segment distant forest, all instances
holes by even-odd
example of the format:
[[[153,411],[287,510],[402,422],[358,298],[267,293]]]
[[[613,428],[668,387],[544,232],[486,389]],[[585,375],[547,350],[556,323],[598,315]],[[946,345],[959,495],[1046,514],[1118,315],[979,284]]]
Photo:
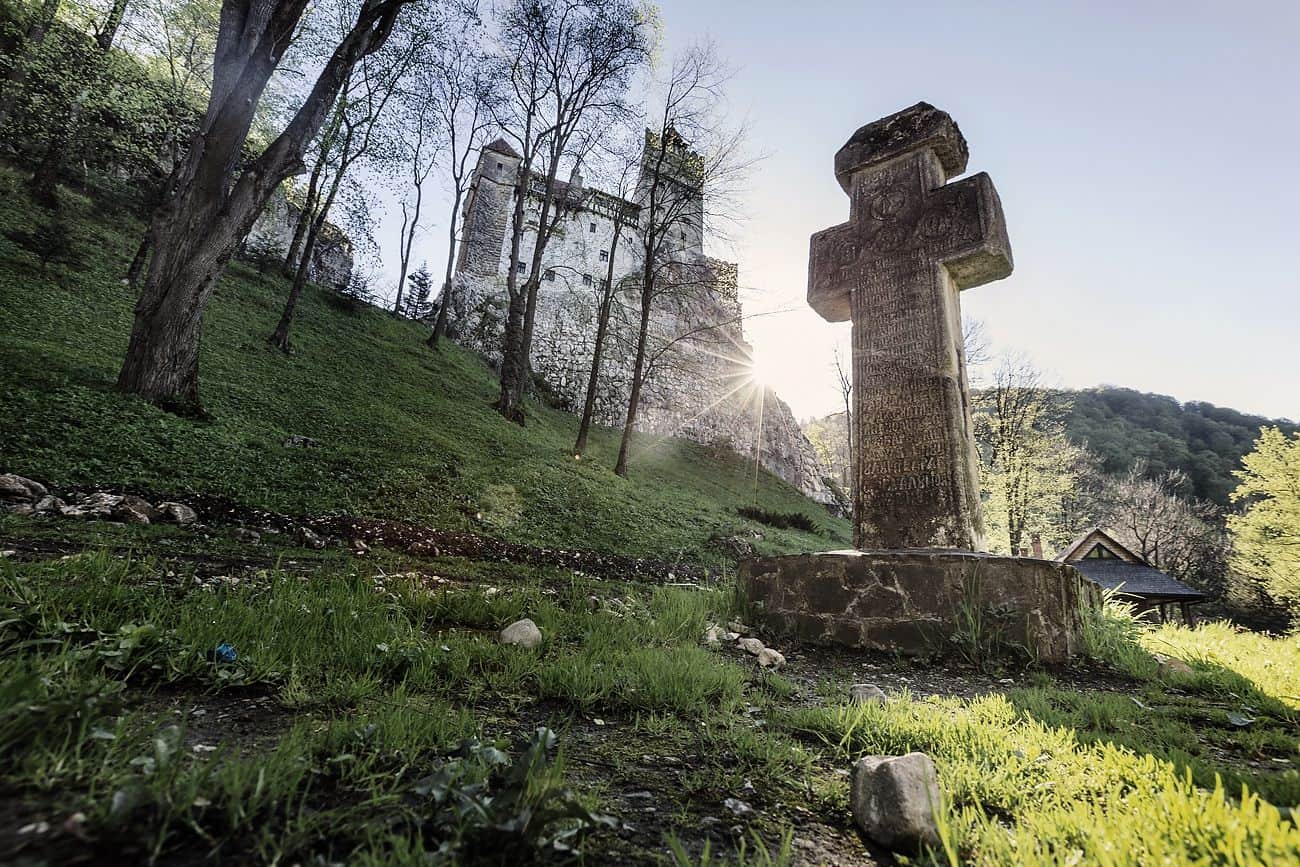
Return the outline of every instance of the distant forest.
[[[1256,416],[1202,402],[1181,403],[1171,397],[1110,386],[1061,393],[1071,407],[1064,417],[1069,440],[1092,451],[1101,461],[1101,470],[1110,475],[1123,475],[1139,460],[1146,462],[1148,475],[1155,476],[1174,468],[1187,473],[1195,496],[1226,507],[1238,480],[1232,475],[1257,438],[1262,425],[1275,425],[1288,435],[1300,430],[1299,423]],[[847,464],[847,449],[843,442],[843,412],[805,423],[804,431],[824,455],[832,454],[836,471]]]
[[[1066,417],[1066,433],[1074,443],[1085,446],[1102,460],[1102,469],[1111,475],[1126,472],[1137,460],[1144,460],[1152,476],[1175,468],[1186,472],[1192,484],[1192,494],[1225,506],[1238,481],[1231,473],[1240,467],[1241,458],[1250,451],[1262,425],[1275,425],[1288,435],[1300,430],[1300,424],[1257,416],[1203,402],[1180,403],[1171,397],[1121,388],[1105,387],[1065,393],[1073,405]]]

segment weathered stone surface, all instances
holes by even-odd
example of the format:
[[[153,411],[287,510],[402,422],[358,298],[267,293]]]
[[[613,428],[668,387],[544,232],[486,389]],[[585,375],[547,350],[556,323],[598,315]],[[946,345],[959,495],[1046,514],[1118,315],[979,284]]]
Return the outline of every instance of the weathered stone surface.
[[[60,498],[52,495],[48,495],[39,499],[34,506],[34,512],[38,514],[61,513],[66,507],[66,503]]]
[[[931,547],[978,551],[982,546],[977,457],[973,443],[958,291],[1009,275],[1012,259],[999,199],[990,179],[984,173],[947,185],[948,177],[965,169],[966,144],[951,117],[924,102],[859,129],[836,156],[836,176],[850,198],[850,221],[815,234],[811,239],[808,303],[829,321],[853,320],[854,439],[857,461],[854,497],[855,547],[893,549]]]
[[[36,501],[47,495],[48,491],[44,485],[31,479],[12,473],[0,474],[0,500],[21,500]]]
[[[510,624],[500,632],[500,640],[502,644],[530,648],[538,646],[542,641],[542,632],[531,619],[525,618]]]
[[[885,692],[877,686],[873,684],[855,684],[851,687],[850,694],[850,698],[854,703],[865,704],[869,703],[882,704],[887,700],[887,696]]]
[[[137,504],[123,501],[114,508],[111,516],[116,520],[128,524],[147,525],[151,523],[150,514]]]
[[[260,542],[261,535],[256,530],[241,527],[235,529],[232,534],[235,540],[243,543],[252,544]]]
[[[786,660],[783,654],[773,648],[767,647],[763,647],[757,655],[757,661],[760,666],[765,668],[770,667],[778,667],[785,664]]]
[[[749,654],[757,656],[764,650],[764,643],[759,639],[750,637],[748,638],[741,638],[737,640],[737,646]]]
[[[310,527],[299,527],[295,535],[297,542],[305,547],[317,550],[323,549],[326,545],[326,540],[313,531]]]
[[[941,797],[936,770],[930,758],[923,753],[913,752],[902,756],[870,756],[859,759],[852,767],[850,802],[854,821],[869,839],[889,849],[902,852],[915,852],[923,845],[934,845],[940,842],[935,814],[941,807]]]
[[[1181,659],[1165,656],[1161,654],[1155,654],[1158,665],[1158,673],[1162,676],[1186,676],[1193,675],[1194,671],[1188,663]]]
[[[1081,605],[1098,603],[1097,587],[1071,566],[1051,561],[936,550],[846,551],[755,559],[742,563],[740,577],[753,617],[772,629],[810,642],[918,654],[939,654],[949,649],[964,606],[977,605],[1002,632],[1008,644],[1021,646],[1043,661],[1060,662],[1082,650]]]
[[[158,505],[159,520],[182,525],[188,525],[197,521],[197,514],[192,508],[184,504],[175,502],[163,502]]]

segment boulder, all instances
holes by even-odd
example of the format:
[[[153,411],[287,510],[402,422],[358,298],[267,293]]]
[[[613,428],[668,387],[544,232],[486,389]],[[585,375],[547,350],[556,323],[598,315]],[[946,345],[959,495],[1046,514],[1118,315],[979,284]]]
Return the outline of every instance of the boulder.
[[[525,618],[512,623],[503,629],[500,634],[500,640],[502,644],[527,648],[534,648],[542,642],[542,632],[531,619]]]
[[[104,492],[96,492],[83,498],[79,504],[80,508],[85,512],[104,518],[111,517],[115,509],[124,501],[122,496]]]
[[[184,504],[176,502],[164,502],[157,505],[159,520],[184,526],[194,523],[197,519],[197,514],[192,508]]]
[[[851,700],[855,703],[863,704],[870,703],[882,704],[887,700],[887,696],[885,692],[877,686],[873,684],[855,684],[851,687],[850,694]]]
[[[760,654],[764,648],[762,641],[756,638],[741,638],[737,640],[737,646],[741,649],[750,654],[756,656]]]
[[[323,549],[326,545],[326,541],[312,530],[305,526],[299,528],[296,534],[296,538],[299,544],[312,549],[317,550]]]
[[[292,434],[281,443],[284,448],[313,448],[319,445],[318,441],[310,437],[298,434]]]
[[[36,501],[46,496],[48,492],[45,486],[38,482],[12,473],[0,474],[0,500]]]
[[[35,514],[35,510],[32,504],[28,502],[17,502],[9,505],[8,508],[9,513],[22,516],[29,516]]]
[[[156,520],[159,514],[156,508],[146,500],[140,497],[132,495],[124,495],[119,503],[118,508],[126,507],[145,516],[150,520]]]
[[[259,542],[261,537],[257,531],[248,528],[240,527],[234,530],[232,535],[235,540],[244,543],[253,544]]]
[[[850,801],[854,822],[870,840],[893,851],[916,852],[924,845],[937,845],[940,839],[935,814],[941,807],[941,798],[935,766],[927,755],[916,751],[902,756],[870,756],[859,759],[852,767]]]
[[[150,515],[135,504],[129,503],[124,500],[115,507],[111,515],[114,519],[128,524],[147,525],[151,523]]]
[[[777,667],[785,663],[785,657],[780,652],[768,647],[764,647],[757,655],[758,664],[763,667]]]
[[[725,633],[723,629],[715,624],[708,627],[705,632],[703,638],[704,643],[711,647],[716,647],[720,645],[722,637]]]
[[[55,496],[47,495],[35,503],[34,510],[37,514],[60,513],[66,508],[66,503],[61,499]]]

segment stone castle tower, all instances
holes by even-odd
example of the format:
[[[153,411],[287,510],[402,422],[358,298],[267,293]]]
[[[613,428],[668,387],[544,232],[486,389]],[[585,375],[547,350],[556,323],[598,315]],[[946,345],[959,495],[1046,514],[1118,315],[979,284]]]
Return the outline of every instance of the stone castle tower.
[[[612,427],[623,423],[631,377],[635,313],[643,228],[640,214],[652,195],[672,203],[673,221],[659,248],[674,261],[696,266],[707,278],[693,282],[687,294],[662,303],[652,316],[651,341],[667,346],[675,336],[708,329],[673,348],[645,384],[638,420],[639,430],[732,447],[822,503],[833,504],[834,496],[825,480],[832,474],[822,466],[789,409],[775,394],[758,386],[729,397],[748,377],[752,350],[744,338],[735,264],[707,257],[704,248],[704,201],[690,173],[699,171],[699,158],[675,132],[662,150],[654,134],[648,131],[635,194],[630,200],[586,186],[576,166],[568,182],[557,181],[556,199],[563,216],[546,248],[539,281],[538,308],[530,360],[534,371],[548,384],[552,399],[565,408],[580,412],[590,369],[600,290],[613,260],[615,285],[633,284],[629,291],[618,293],[597,394],[596,419]],[[458,255],[452,305],[453,337],[490,358],[499,358],[515,196],[521,193],[519,154],[501,138],[482,148],[463,209],[464,231]],[[519,278],[527,278],[536,238],[544,180],[535,178],[525,193],[526,232],[521,241]],[[613,243],[615,219],[621,213],[625,224],[617,247]]]

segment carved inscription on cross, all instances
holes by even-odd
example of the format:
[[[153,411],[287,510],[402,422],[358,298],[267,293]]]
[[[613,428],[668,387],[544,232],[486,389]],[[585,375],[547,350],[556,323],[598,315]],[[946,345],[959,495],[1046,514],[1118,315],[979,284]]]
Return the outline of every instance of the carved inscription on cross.
[[[990,178],[984,173],[947,185],[947,178],[965,171],[967,145],[948,114],[921,103],[861,128],[836,155],[836,176],[850,199],[850,220],[811,236],[808,303],[829,321],[852,320],[855,469],[854,502],[855,546],[861,549],[946,548],[977,550],[983,545],[977,457],[973,443],[958,291],[1009,275],[1013,261],[999,200]]]

